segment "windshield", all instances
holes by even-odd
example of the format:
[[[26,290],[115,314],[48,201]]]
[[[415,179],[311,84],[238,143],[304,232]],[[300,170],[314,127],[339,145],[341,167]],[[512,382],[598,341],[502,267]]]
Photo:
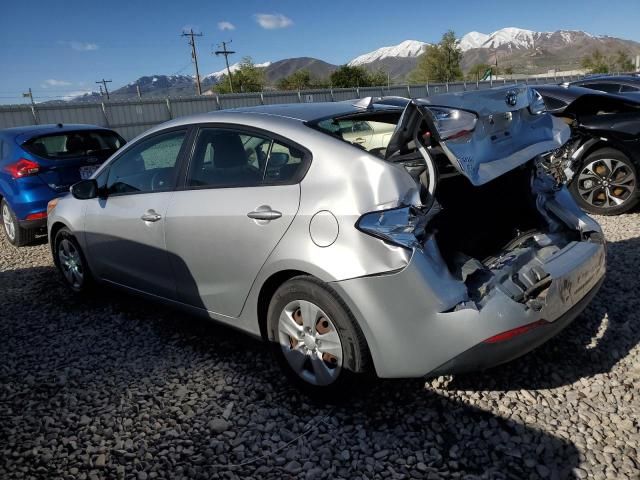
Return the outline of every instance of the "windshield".
[[[114,132],[106,130],[97,130],[95,131],[88,130],[84,131],[68,132],[42,136],[31,139],[23,145],[26,150],[35,155],[49,159],[63,159],[89,155],[106,158],[124,145],[125,141],[118,135]]]

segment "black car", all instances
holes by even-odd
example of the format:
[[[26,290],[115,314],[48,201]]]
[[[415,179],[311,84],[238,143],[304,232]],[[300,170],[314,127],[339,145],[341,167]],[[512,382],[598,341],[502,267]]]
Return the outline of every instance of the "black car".
[[[640,167],[640,97],[633,98],[599,92],[587,88],[559,86],[536,86],[544,100],[548,111],[561,118],[572,126],[572,138],[551,156],[551,160],[569,183],[569,189],[581,207],[590,213],[608,215],[624,213],[634,207],[639,201],[638,174]]]
[[[640,76],[634,75],[618,75],[616,76],[593,76],[577,81],[564,83],[563,86],[581,87],[599,91],[606,93],[627,95],[628,94],[640,94]]]

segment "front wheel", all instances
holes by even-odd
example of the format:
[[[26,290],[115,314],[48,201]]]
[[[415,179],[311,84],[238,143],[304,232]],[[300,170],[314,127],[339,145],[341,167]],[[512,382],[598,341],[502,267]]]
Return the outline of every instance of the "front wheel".
[[[56,233],[54,241],[54,247],[55,263],[66,285],[72,290],[77,293],[83,293],[89,290],[92,285],[92,278],[83,253],[77,241],[66,227],[61,229]]]
[[[295,384],[308,393],[320,396],[340,392],[344,387],[348,387],[356,374],[366,371],[368,364],[369,354],[365,338],[346,305],[333,289],[319,280],[309,277],[295,277],[282,285],[276,292],[271,300],[268,312],[268,332],[273,351],[285,373]]]
[[[585,158],[578,169],[569,189],[582,209],[590,213],[601,215],[617,215],[628,211],[638,203],[638,185],[636,168],[632,161],[623,153],[613,148],[603,148],[592,153]]]

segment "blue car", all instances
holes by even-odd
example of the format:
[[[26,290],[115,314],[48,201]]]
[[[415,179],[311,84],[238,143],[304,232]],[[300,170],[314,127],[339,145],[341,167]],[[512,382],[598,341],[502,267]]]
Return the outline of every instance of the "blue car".
[[[90,177],[100,165],[125,143],[124,139],[114,131],[93,125],[72,125],[54,124],[18,127],[0,130],[0,214],[6,236],[10,243],[16,246],[23,246],[33,241],[37,231],[46,225],[47,204],[50,200],[67,192],[72,184]]]

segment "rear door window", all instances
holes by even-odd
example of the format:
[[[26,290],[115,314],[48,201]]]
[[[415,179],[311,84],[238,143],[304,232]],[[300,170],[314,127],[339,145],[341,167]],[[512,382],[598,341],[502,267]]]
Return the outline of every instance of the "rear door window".
[[[621,92],[636,92],[640,91],[640,88],[634,86],[628,85],[622,85],[621,88]]]
[[[114,132],[99,130],[94,131],[87,131],[67,132],[59,134],[41,136],[31,139],[24,144],[24,148],[31,153],[40,157],[52,160],[73,158],[85,156],[94,156],[103,160],[107,158],[124,145],[124,140]]]
[[[305,153],[301,150],[272,138],[267,134],[251,134],[226,128],[205,127],[201,129],[198,135],[187,175],[186,186],[191,188],[222,187],[247,187],[294,181],[303,168]]]

